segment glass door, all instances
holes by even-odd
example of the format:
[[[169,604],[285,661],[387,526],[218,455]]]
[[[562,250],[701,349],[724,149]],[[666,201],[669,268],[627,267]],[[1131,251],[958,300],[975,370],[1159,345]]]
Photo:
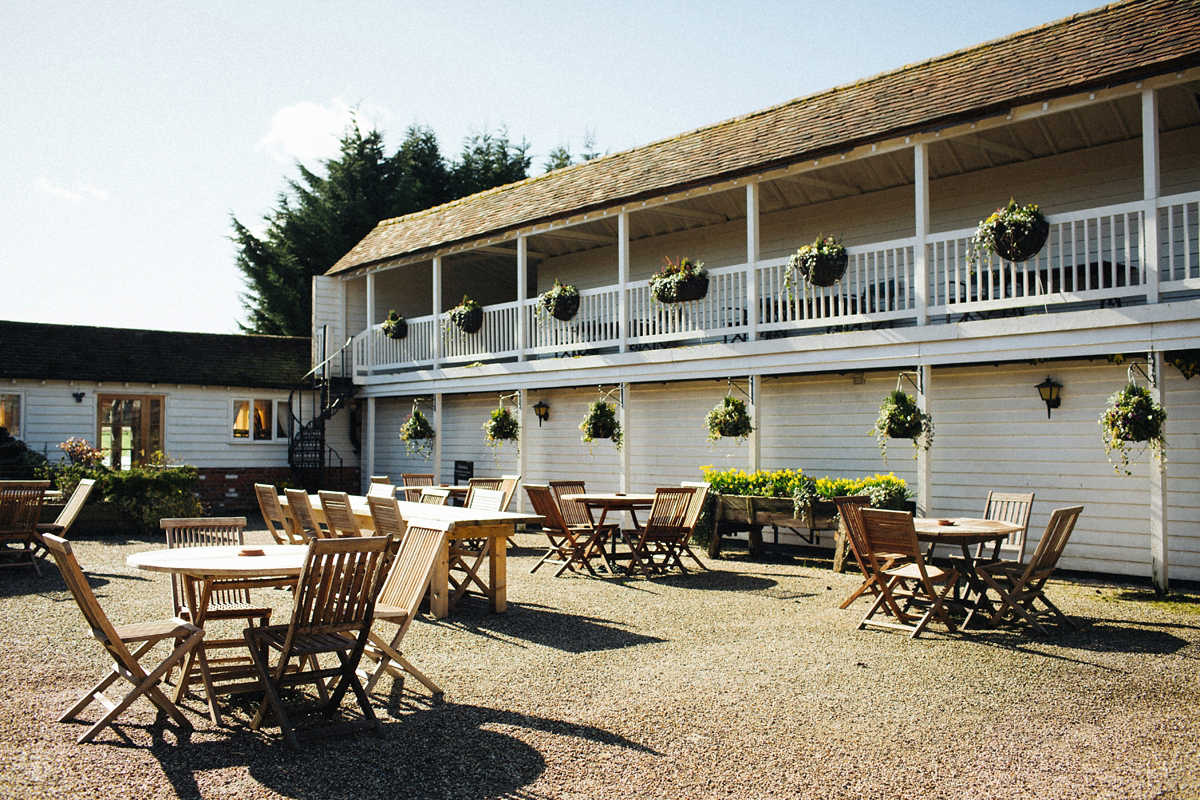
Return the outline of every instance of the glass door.
[[[163,447],[163,397],[147,395],[112,395],[98,394],[98,446],[107,452],[102,463],[118,471],[146,464]]]

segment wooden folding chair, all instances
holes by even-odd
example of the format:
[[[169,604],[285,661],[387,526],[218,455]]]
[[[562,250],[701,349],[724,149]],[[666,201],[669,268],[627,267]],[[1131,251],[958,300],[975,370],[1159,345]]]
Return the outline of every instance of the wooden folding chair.
[[[377,600],[374,613],[374,621],[392,623],[397,629],[389,642],[375,632],[373,626],[364,655],[377,663],[366,679],[363,689],[370,693],[384,672],[392,673],[402,691],[405,674],[412,675],[436,696],[443,696],[443,690],[402,655],[399,645],[416,615],[430,580],[435,562],[446,543],[451,523],[441,522],[422,522],[409,527]],[[445,587],[434,587],[433,592],[445,591]]]
[[[420,502],[421,487],[430,487],[434,485],[434,474],[401,474],[402,486],[405,487],[405,499],[409,502]]]
[[[549,545],[547,552],[529,572],[534,574],[544,563],[553,562],[561,564],[554,577],[569,569],[574,573],[576,565],[582,565],[592,576],[596,574],[589,561],[587,552],[595,534],[590,524],[585,528],[572,527],[564,520],[549,485],[523,484],[534,509],[534,513],[543,517],[541,524],[542,532],[546,535]]]
[[[860,513],[862,509],[870,506],[870,497],[866,495],[858,496],[838,496],[833,498],[839,515],[846,530],[852,553],[863,576],[861,583],[838,607],[845,610],[858,598],[868,591],[875,597],[880,595],[881,573],[875,571],[866,552],[867,547]],[[896,566],[897,554],[879,553],[880,562],[885,570]]]
[[[41,569],[35,557],[37,550],[36,542],[38,522],[46,491],[51,483],[46,480],[34,481],[4,481],[0,491],[0,566],[10,567],[31,565],[40,577]]]
[[[389,537],[312,539],[294,597],[293,615],[289,624],[247,628],[243,634],[265,690],[265,697],[250,726],[258,731],[269,709],[275,715],[288,746],[299,751],[299,738],[333,735],[366,728],[381,736],[383,731],[356,673],[370,631],[373,611],[388,563]],[[279,695],[281,689],[311,682],[324,688],[327,679],[336,679],[336,686],[321,707],[326,716],[335,712],[349,689],[357,700],[363,718],[338,726],[295,732]],[[338,665],[322,668],[316,657],[326,654],[336,654]],[[270,651],[278,652],[277,664],[270,666]]]
[[[36,532],[34,538],[35,548],[40,551],[48,552],[42,543],[42,535],[51,534],[65,538],[67,533],[74,523],[96,483],[95,479],[81,479],[76,486],[71,496],[53,523],[39,523],[36,527]]]
[[[953,633],[957,628],[946,611],[944,601],[956,585],[959,575],[957,571],[926,564],[920,551],[911,513],[868,508],[861,508],[860,513],[865,549],[872,571],[881,577],[878,582],[879,595],[859,624],[858,629],[870,626],[910,631],[910,638],[917,638],[935,616]],[[890,567],[885,564],[896,557],[904,558],[906,563]],[[939,583],[944,585],[940,592],[934,586]],[[924,610],[923,614],[914,613],[913,608]]]
[[[274,485],[262,484],[254,484],[255,491],[261,513],[270,534],[277,544],[304,544],[308,540],[304,534],[294,522],[286,516],[279,500],[278,490]]]
[[[683,481],[680,486],[696,488],[697,492],[693,496],[686,522],[689,528],[688,536],[680,542],[680,548],[681,554],[686,554],[702,568],[706,571],[710,569],[695,555],[690,546],[690,541],[694,537],[706,507],[711,486],[706,482],[695,482]],[[681,562],[680,569],[684,569]]]
[[[562,496],[572,494],[582,494],[586,492],[585,482],[577,480],[561,480],[557,481],[549,481],[549,486],[563,518],[567,524],[578,529],[591,527],[592,521],[586,507],[577,501],[564,501]]]
[[[469,539],[451,539],[449,549],[449,576],[454,592],[452,600],[457,600],[471,583],[476,584],[485,595],[489,592],[487,584],[479,575],[479,570],[491,552],[491,538],[471,538]],[[484,511],[499,511],[504,501],[504,494],[502,490],[473,487],[468,495],[468,508]]]
[[[419,502],[423,504],[438,505],[449,505],[450,493],[449,489],[436,488],[423,488],[419,490],[420,492]]]
[[[318,493],[331,538],[361,537],[362,533],[352,509],[348,493],[322,490]]]
[[[389,483],[383,483],[372,481],[368,488],[367,497],[374,496],[388,498],[395,496],[397,487]]]
[[[666,487],[656,489],[655,498],[643,527],[630,530],[622,529],[621,534],[631,551],[631,569],[635,567],[648,577],[654,572],[662,573],[672,563],[670,554],[676,549],[683,536],[691,534],[686,522],[693,498],[697,490],[693,487]]]
[[[168,549],[196,547],[244,545],[245,517],[203,517],[199,518],[165,518],[160,520],[160,525],[164,530]],[[251,626],[257,621],[264,625],[268,623],[272,610],[269,606],[256,605],[252,602],[249,590],[245,588],[230,589],[222,588],[221,581],[213,581],[211,596],[197,599],[206,609],[206,619],[245,619]],[[190,605],[185,594],[186,589],[180,576],[171,573],[174,616],[190,621]]]
[[[392,486],[389,475],[374,475],[369,478],[371,484],[386,485]]]
[[[117,627],[113,626],[97,600],[73,553],[70,543],[54,534],[46,534],[43,538],[47,549],[58,564],[59,570],[86,620],[92,635],[98,640],[115,662],[111,671],[85,694],[59,718],[59,722],[72,721],[95,701],[106,707],[106,713],[76,740],[79,744],[90,741],[104,728],[113,724],[133,701],[144,695],[182,727],[190,729],[191,724],[157,685],[162,677],[200,645],[204,635],[203,630],[179,618],[153,622],[136,623]],[[177,642],[170,654],[149,673],[139,664],[142,658],[157,642]],[[124,697],[115,701],[104,692],[119,679],[127,680],[133,687]],[[132,645],[139,646],[132,653],[128,647]]]
[[[518,474],[514,475],[502,475],[500,488],[504,493],[505,497],[502,507],[498,510],[507,511],[515,494],[520,481],[521,475]]]
[[[299,534],[304,537],[306,543],[314,538],[331,538],[328,530],[316,521],[309,494],[304,490],[288,488],[284,490],[284,494],[288,500],[288,512],[292,519]]]
[[[406,532],[407,525],[400,512],[398,502],[395,497],[384,497],[367,495],[368,506],[375,526],[375,536],[392,536],[394,547],[402,542]]]
[[[1083,505],[1054,510],[1029,564],[1015,564],[1003,561],[983,564],[975,572],[999,597],[999,604],[988,622],[993,625],[1006,617],[1024,621],[1044,636],[1047,632],[1037,617],[1049,614],[1075,628],[1079,627],[1055,606],[1044,594],[1045,585],[1052,574],[1081,513]],[[1039,610],[1035,604],[1038,600],[1045,606],[1045,610]]]
[[[999,558],[1020,565],[1024,560],[1028,524],[1035,493],[1021,494],[989,491],[983,515],[983,519],[1006,521],[1021,526],[1020,530],[1010,534],[1007,540],[1001,543]],[[977,560],[985,557],[986,543],[981,543],[978,547],[976,555]]]
[[[501,478],[472,478],[468,480],[468,490],[464,500],[464,506],[471,507],[472,498],[476,489],[480,489],[499,490],[503,482]]]

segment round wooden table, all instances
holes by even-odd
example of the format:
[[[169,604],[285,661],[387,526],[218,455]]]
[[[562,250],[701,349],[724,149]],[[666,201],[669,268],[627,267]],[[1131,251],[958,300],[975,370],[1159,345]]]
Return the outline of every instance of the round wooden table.
[[[950,525],[940,524],[939,520],[948,518],[914,518],[914,525],[918,540],[929,544],[929,557],[938,544],[960,547],[963,563],[962,572],[968,585],[965,595],[957,598],[968,613],[963,627],[970,623],[976,612],[989,610],[991,605],[986,596],[987,585],[977,577],[976,563],[998,560],[1001,545],[1011,534],[1020,530],[1021,526],[1009,522],[976,518],[949,518]],[[974,545],[982,545],[993,541],[994,547],[990,557],[977,557],[972,551]]]

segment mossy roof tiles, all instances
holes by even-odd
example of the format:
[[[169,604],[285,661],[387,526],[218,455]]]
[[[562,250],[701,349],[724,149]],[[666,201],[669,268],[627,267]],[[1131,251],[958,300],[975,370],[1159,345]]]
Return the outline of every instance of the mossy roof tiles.
[[[0,321],[0,379],[62,380],[200,385],[257,388],[293,388],[310,369],[311,347],[309,338],[177,332]]]
[[[381,223],[328,271],[334,274],[398,256],[418,254],[561,217],[722,180],[875,141],[1000,112],[1012,106],[1143,77],[1200,63],[1200,0],[1133,0],[1105,7],[650,144],[460,199],[451,203]]]

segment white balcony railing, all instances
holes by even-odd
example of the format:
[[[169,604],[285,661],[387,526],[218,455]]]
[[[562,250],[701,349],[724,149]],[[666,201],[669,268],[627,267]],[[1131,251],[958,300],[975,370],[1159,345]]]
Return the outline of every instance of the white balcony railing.
[[[753,322],[759,335],[915,320],[923,313],[931,322],[956,322],[977,315],[1044,310],[1053,305],[1084,302],[1119,304],[1123,298],[1147,297],[1153,303],[1147,276],[1144,203],[1129,203],[1051,216],[1048,242],[1039,254],[1025,263],[1006,262],[996,256],[972,261],[970,249],[974,228],[930,235],[926,242],[926,292],[920,297],[915,237],[850,248],[846,275],[832,287],[814,288],[801,281],[789,288],[785,283],[788,258],[767,259],[756,263],[757,297],[751,297],[747,264],[711,269],[707,296],[699,300],[666,305],[653,300],[648,280],[626,285],[627,330],[621,331],[621,291],[618,285],[580,291],[580,309],[572,321],[558,321],[538,311],[536,299],[486,306],[482,331],[469,335],[443,325],[440,316],[410,319],[408,338],[398,341],[385,338],[377,325],[354,339],[355,375],[485,360],[689,343],[747,337]],[[1163,292],[1200,289],[1200,191],[1163,198],[1158,204],[1158,287]],[[523,351],[520,343],[518,320],[523,313],[526,333]]]

